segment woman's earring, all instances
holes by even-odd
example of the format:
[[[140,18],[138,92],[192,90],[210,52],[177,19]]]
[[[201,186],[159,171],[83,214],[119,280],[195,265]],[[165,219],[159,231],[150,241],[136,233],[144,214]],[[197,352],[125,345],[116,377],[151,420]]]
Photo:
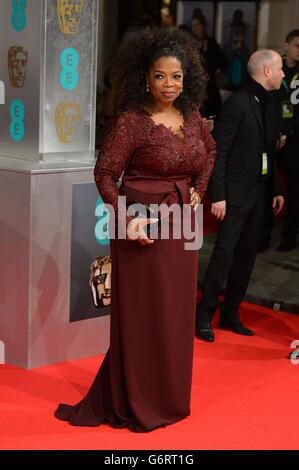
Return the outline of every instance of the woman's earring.
[[[183,91],[183,87],[181,90],[181,94]]]
[[[146,92],[149,93],[150,92],[148,82],[146,85]]]

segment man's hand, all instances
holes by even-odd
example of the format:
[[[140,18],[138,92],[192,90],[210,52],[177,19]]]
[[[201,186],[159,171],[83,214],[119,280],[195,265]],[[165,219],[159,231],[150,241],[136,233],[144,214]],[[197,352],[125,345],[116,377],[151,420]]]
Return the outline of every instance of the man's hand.
[[[210,132],[212,132],[214,128],[214,120],[209,118],[202,118],[203,121],[205,125],[206,125]]]
[[[226,214],[226,201],[224,200],[222,201],[220,201],[212,203],[211,208],[211,212],[216,218],[218,220],[222,221],[224,218]]]
[[[287,136],[282,134],[280,135],[279,144],[279,149],[282,149],[284,146],[286,142]]]
[[[277,196],[273,198],[273,205],[272,203],[273,211],[274,215],[278,214],[282,209],[284,204],[284,197],[282,196]]]

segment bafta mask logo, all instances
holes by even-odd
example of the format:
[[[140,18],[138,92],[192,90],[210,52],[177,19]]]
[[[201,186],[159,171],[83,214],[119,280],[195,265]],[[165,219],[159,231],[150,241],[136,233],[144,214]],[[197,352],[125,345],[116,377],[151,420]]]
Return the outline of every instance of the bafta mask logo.
[[[83,8],[83,4],[84,0],[57,0],[57,12],[59,20],[60,28],[62,33],[70,35],[78,33],[80,26],[81,17]]]
[[[65,103],[61,103],[56,106],[55,114],[55,118],[57,134],[59,141],[66,144],[71,142],[75,140],[77,129],[77,125],[80,118],[80,106],[73,102],[67,102]]]
[[[11,46],[8,51],[8,66],[10,82],[13,87],[20,88],[24,87],[26,75],[26,70],[28,58],[28,53],[26,49],[20,46]]]
[[[95,259],[92,263],[90,267],[90,280],[89,284],[91,289],[94,306],[100,308],[109,306],[111,303],[111,279],[112,265],[110,256],[104,256]]]

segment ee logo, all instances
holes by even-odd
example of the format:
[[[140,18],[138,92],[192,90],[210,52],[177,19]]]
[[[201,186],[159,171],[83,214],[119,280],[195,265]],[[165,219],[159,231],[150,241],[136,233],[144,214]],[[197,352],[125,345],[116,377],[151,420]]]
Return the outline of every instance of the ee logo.
[[[62,69],[60,75],[60,83],[63,88],[67,90],[71,90],[75,88],[78,84],[79,78],[78,70],[77,70],[79,63],[79,55],[77,51],[73,48],[65,48],[61,54],[60,59],[60,64]]]
[[[27,21],[26,12],[27,0],[11,0],[12,9],[11,22],[13,28],[18,32],[19,32],[23,31],[26,26]]]
[[[99,197],[96,204],[95,216],[99,219],[95,227],[95,235],[97,242],[101,245],[105,245],[103,246],[109,245],[109,213],[101,197]]]
[[[10,108],[10,115],[11,119],[10,128],[9,127],[11,137],[14,141],[18,142],[22,140],[23,140],[25,133],[25,127],[24,123],[25,113],[25,108],[23,102],[20,100],[16,99],[11,103]]]

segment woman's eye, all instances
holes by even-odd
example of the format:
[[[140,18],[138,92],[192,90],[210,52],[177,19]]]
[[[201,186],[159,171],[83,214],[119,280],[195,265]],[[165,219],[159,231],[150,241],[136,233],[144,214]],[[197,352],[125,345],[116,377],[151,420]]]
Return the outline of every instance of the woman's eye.
[[[179,80],[183,77],[180,75],[176,75],[174,76],[175,80]]]
[[[163,78],[163,76],[159,74],[160,75],[155,75],[154,77],[155,79],[159,79]]]

